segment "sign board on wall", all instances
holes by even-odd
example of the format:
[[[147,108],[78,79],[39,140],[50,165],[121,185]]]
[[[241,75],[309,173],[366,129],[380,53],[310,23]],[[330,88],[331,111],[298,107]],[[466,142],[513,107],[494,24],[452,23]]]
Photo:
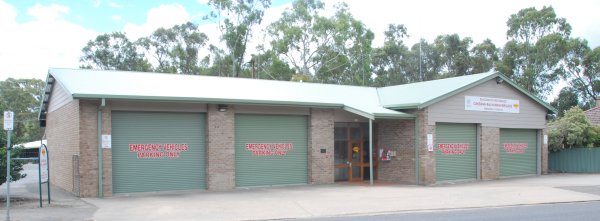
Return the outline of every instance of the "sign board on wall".
[[[444,155],[464,155],[465,153],[469,148],[469,143],[440,143],[439,145],[438,143],[438,148],[442,153]]]
[[[39,158],[40,168],[40,173],[41,183],[49,182],[48,181],[48,154],[46,145],[42,145],[40,148]]]
[[[431,151],[429,152],[433,151],[433,134],[427,134],[427,143],[428,151]]]
[[[251,151],[253,156],[283,156],[287,155],[287,152],[291,150],[293,148],[293,144],[291,143],[249,143],[245,144],[245,146],[246,151]]]
[[[111,145],[111,135],[104,135],[104,134],[101,136],[102,140],[102,148],[109,148],[113,147]]]
[[[519,100],[515,100],[498,98],[494,98],[473,96],[465,96],[465,110],[474,111],[500,112],[505,113],[519,113],[520,109]]]

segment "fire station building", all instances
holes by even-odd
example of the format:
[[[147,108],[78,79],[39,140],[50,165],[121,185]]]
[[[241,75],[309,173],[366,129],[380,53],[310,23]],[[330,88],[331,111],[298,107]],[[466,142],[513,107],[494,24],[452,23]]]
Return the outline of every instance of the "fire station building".
[[[52,184],[82,197],[98,197],[132,193],[203,189],[208,190],[227,190],[247,187],[370,181],[403,184],[429,185],[438,183],[475,180],[489,180],[507,177],[538,175],[547,171],[547,156],[546,115],[554,110],[551,106],[529,93],[501,74],[493,72],[381,88],[219,77],[132,72],[71,69],[49,69],[39,122],[45,127],[50,160]]]

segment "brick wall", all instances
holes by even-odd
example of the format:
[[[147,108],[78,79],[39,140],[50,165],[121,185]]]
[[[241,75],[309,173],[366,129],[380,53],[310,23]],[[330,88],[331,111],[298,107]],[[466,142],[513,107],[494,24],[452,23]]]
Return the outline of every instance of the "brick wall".
[[[418,116],[419,146],[419,170],[420,184],[428,185],[436,183],[436,154],[435,150],[430,152],[427,147],[427,134],[433,134],[433,142],[435,145],[435,137],[436,133],[435,129],[435,125],[428,125],[428,109],[426,108],[415,112]]]
[[[80,137],[79,135],[80,161],[80,197],[98,197],[98,152],[97,113],[99,105],[99,101],[87,101],[81,100],[79,107],[79,119],[80,117],[79,129]]]
[[[334,161],[333,157],[334,151],[334,113],[332,109],[325,109],[311,108],[309,140],[309,178],[311,184],[329,184],[334,183]],[[325,149],[326,153],[321,153],[321,149]]]
[[[414,120],[382,120],[377,121],[378,129],[378,133],[379,147],[391,150],[396,152],[397,156],[392,158],[390,161],[379,161],[378,175],[378,179],[383,181],[415,184],[415,135]]]
[[[500,162],[499,149],[500,143],[499,139],[500,133],[500,129],[496,127],[488,127],[482,126],[481,129],[481,167],[481,180],[491,180],[499,178],[499,172]]]
[[[79,196],[77,185],[73,186],[78,177],[74,177],[73,156],[79,154],[79,104],[79,100],[74,100],[52,112],[48,113],[47,120],[46,135],[49,153],[50,179],[51,184]]]
[[[207,116],[207,188],[210,190],[227,190],[235,188],[235,137],[234,110],[231,105],[226,112],[219,112],[217,109],[217,105],[208,105]]]
[[[543,129],[542,132],[542,136],[541,159],[541,173],[543,174],[547,174],[548,172],[548,155],[549,153],[548,144],[544,144],[543,141],[543,136],[548,134],[547,131],[547,129]]]

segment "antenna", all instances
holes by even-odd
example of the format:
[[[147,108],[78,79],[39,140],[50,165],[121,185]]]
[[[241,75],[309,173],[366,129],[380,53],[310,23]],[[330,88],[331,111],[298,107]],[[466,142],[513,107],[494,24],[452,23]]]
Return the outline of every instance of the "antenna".
[[[421,46],[422,40],[421,38],[419,41],[419,73],[420,81],[424,81],[422,73],[422,50]]]

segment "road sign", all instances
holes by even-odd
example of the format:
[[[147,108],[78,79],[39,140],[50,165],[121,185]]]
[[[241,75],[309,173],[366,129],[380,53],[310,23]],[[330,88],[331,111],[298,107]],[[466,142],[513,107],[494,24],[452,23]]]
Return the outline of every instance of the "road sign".
[[[10,111],[5,111],[4,114],[4,130],[11,131],[13,130],[14,117],[14,113]]]
[[[46,145],[43,145],[43,143],[40,149],[39,161],[40,169],[41,181],[39,182],[43,183],[48,182],[48,156],[47,149]]]

